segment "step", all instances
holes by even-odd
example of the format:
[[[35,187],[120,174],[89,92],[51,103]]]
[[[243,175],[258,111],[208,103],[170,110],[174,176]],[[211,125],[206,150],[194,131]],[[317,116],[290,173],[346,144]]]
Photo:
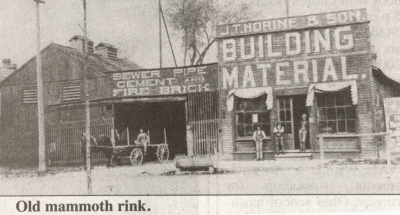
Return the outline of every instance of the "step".
[[[311,160],[313,156],[312,153],[304,153],[298,152],[300,153],[286,153],[277,155],[277,153],[274,157],[274,158],[276,161],[281,160],[291,160],[295,161],[302,160]]]

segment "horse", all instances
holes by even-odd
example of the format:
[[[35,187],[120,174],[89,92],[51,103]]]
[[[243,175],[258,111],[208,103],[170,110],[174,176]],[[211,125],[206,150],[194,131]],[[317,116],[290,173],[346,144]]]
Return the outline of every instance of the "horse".
[[[101,136],[95,137],[91,136],[90,141],[91,150],[90,151],[90,155],[91,157],[93,152],[94,153],[103,152],[107,160],[107,165],[105,166],[109,167],[107,168],[114,167],[113,160],[115,157],[113,146],[112,142],[110,138],[104,135],[99,135]],[[84,158],[84,164],[86,170],[86,136],[84,132],[81,138],[81,151]],[[125,138],[126,134],[124,131],[120,136],[117,130],[115,130],[115,135],[116,145],[119,145],[120,142],[124,141],[124,136]],[[91,147],[93,146],[101,146],[99,147]]]
[[[111,167],[112,166],[113,152],[112,143],[110,138],[106,136],[102,135],[95,137],[91,136],[90,141],[90,158],[92,158],[92,153],[104,152],[103,153],[107,160],[107,167]],[[81,139],[81,147],[82,145],[81,151],[84,158],[84,165],[86,170],[86,138],[85,134],[84,134]],[[91,147],[93,146],[102,146],[100,147]]]

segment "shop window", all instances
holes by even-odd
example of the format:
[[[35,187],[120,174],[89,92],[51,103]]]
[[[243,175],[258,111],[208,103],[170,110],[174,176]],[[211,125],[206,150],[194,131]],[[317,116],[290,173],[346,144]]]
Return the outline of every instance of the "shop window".
[[[292,107],[291,98],[287,97],[285,98],[279,98],[279,107],[278,105],[279,113],[279,119],[278,119],[282,124],[282,126],[286,129],[284,129],[286,134],[291,134],[292,132]]]
[[[318,115],[319,121],[319,133],[355,133],[356,121],[356,110],[354,105],[352,105],[351,93],[345,90],[340,92],[330,93],[325,93],[317,94]]]
[[[269,112],[265,103],[266,99],[266,96],[262,96],[257,98],[251,99],[245,99],[235,98],[235,103],[236,125],[236,137],[252,137],[254,132],[257,128],[257,126],[261,126],[261,128],[267,136],[270,136],[270,125]]]

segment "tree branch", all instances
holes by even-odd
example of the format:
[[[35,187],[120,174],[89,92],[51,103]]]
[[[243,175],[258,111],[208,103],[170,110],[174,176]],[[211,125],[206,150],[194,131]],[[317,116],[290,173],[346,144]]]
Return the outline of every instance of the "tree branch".
[[[203,64],[204,58],[209,49],[216,40],[216,38],[214,38],[205,48],[199,56],[198,61],[197,59],[196,65],[198,65]]]

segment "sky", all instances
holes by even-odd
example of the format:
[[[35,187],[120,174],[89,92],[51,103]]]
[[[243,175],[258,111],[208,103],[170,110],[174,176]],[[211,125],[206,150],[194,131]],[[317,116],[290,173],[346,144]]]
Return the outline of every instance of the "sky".
[[[158,5],[158,0],[87,0],[88,8],[88,36],[96,45],[101,42],[113,43],[120,51],[119,57],[127,58],[146,68],[159,68]],[[389,77],[400,81],[400,45],[396,38],[400,33],[400,1],[396,0],[289,0],[289,15],[293,16],[329,12],[341,10],[366,8],[370,22],[371,44],[378,57],[377,64]],[[36,21],[35,2],[31,0],[8,0],[0,2],[0,59],[9,58],[19,67],[35,55],[36,49],[36,30],[35,25]],[[40,8],[41,30],[41,45],[42,49],[52,42],[68,46],[68,40],[75,35],[83,35],[83,11],[82,0],[44,0],[46,4],[41,4]],[[236,0],[236,2],[249,2],[253,5],[254,19],[258,20],[285,17],[286,13],[285,0]],[[169,28],[178,65],[183,66],[183,57],[179,34]],[[174,65],[165,30],[163,30],[163,67],[170,67]],[[204,62],[216,62],[216,45],[214,45]],[[167,8],[168,0],[162,0],[163,9]]]

